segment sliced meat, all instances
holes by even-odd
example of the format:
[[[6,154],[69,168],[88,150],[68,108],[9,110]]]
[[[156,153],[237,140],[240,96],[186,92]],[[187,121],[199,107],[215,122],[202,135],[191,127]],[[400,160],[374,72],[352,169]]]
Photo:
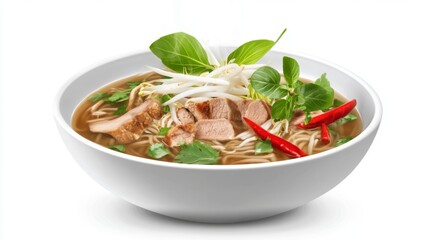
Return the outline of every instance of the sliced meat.
[[[270,107],[263,101],[259,100],[255,100],[248,104],[247,108],[243,117],[246,117],[258,124],[262,124],[271,118],[270,109]]]
[[[183,125],[186,124],[191,123],[195,123],[195,120],[193,115],[185,108],[180,108],[179,110],[178,108],[177,114],[178,118]]]
[[[182,125],[178,125],[169,130],[166,136],[165,141],[170,147],[178,146],[185,143],[188,144],[192,142],[193,142],[195,135],[195,125],[192,121],[191,123],[184,124]]]
[[[222,118],[233,121],[241,121],[241,114],[236,104],[231,100],[224,98],[214,98],[210,100],[209,101],[210,111],[209,118],[212,119],[220,119]]]
[[[229,120],[225,119],[203,119],[198,121],[195,125],[195,131],[196,129],[195,138],[203,140],[215,140],[220,141],[229,140],[233,139],[236,133],[235,132],[233,125]]]
[[[235,100],[235,104],[237,105],[237,107],[241,114],[241,116],[244,116],[247,109],[249,105],[249,104],[253,102],[253,100],[249,99],[244,99],[236,101]]]
[[[189,102],[185,104],[185,108],[187,108],[193,115],[196,119],[197,121],[203,119],[209,119],[210,114],[210,110],[209,101],[199,103]]]
[[[160,119],[162,115],[162,111],[160,101],[153,99],[148,99],[138,106],[132,109],[123,115],[115,119],[111,120],[102,121],[93,123],[89,125],[91,132],[105,133],[110,135],[116,139],[119,143],[124,144],[130,143],[139,139],[141,135],[144,131],[145,127],[152,123],[153,119]]]

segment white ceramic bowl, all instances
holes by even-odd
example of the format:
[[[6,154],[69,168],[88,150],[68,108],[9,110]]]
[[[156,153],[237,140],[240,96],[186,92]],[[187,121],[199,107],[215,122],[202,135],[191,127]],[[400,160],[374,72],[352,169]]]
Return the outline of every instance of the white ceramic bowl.
[[[146,65],[161,67],[160,61],[150,52],[141,52],[105,62],[89,69],[74,77],[61,88],[55,100],[54,113],[58,129],[69,151],[84,171],[102,186],[116,195],[133,204],[154,212],[176,218],[200,222],[221,223],[245,221],[269,217],[298,207],[324,194],[343,180],[358,164],[369,148],[377,132],[382,116],[382,105],[377,95],[368,84],[353,74],[337,66],[315,58],[294,54],[271,51],[260,62],[268,63],[281,71],[282,57],[286,55],[294,57],[301,65],[301,76],[310,79],[315,79],[326,72],[332,86],[348,99],[356,98],[358,103],[357,107],[361,114],[364,124],[364,130],[359,136],[344,145],[328,151],[299,159],[259,164],[222,166],[190,165],[164,162],[136,157],[116,152],[100,146],[82,137],[73,130],[70,125],[72,113],[80,101],[93,91],[110,82],[133,74],[147,71]],[[234,48],[218,48],[218,55],[225,56]]]

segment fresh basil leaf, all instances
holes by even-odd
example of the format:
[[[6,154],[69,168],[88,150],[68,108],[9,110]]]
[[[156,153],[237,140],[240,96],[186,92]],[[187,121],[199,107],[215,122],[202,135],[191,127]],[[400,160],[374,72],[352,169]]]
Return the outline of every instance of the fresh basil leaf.
[[[88,99],[92,102],[94,102],[94,103],[99,101],[107,97],[108,95],[107,93],[103,93],[99,92],[94,94]]]
[[[353,114],[350,113],[348,114],[344,117],[340,119],[337,122],[336,120],[336,124],[339,125],[337,126],[342,125],[348,122],[353,121],[357,119],[357,118],[358,117]]]
[[[209,64],[207,53],[206,52],[197,39],[190,35],[182,32],[178,32],[161,37],[150,45],[150,50],[161,60],[164,65],[173,70],[180,73],[197,74],[212,70],[215,68]]]
[[[123,145],[112,145],[114,146],[110,146],[109,149],[116,150],[114,151],[123,152],[121,153],[125,152],[125,146]]]
[[[194,141],[193,143],[189,144],[185,144],[181,146],[181,150],[177,156],[175,162],[179,163],[196,164],[217,164],[217,159],[219,156],[219,152],[218,152],[209,145],[198,141]]]
[[[298,90],[300,95],[301,94],[305,101],[303,105],[305,107],[305,111],[308,112],[324,109],[328,108],[332,105],[332,101],[328,92],[322,87],[318,85],[311,83],[310,83],[302,85]]]
[[[169,127],[164,127],[160,128],[158,135],[165,136],[166,136],[168,132],[171,128]]]
[[[335,146],[337,146],[337,147],[346,143],[353,139],[352,137],[345,137],[343,138],[342,138],[336,141]]]
[[[288,91],[281,87],[280,82],[280,75],[277,70],[273,68],[268,66],[263,66],[265,67],[258,68],[252,75],[250,79],[252,86],[256,91],[264,96],[268,97],[272,99],[285,97],[288,93]]]
[[[159,159],[171,153],[170,152],[162,143],[154,143],[156,144],[152,144],[147,151],[147,155],[148,155],[153,158],[158,159]]]
[[[253,64],[257,62],[276,44],[287,30],[285,28],[283,31],[275,42],[271,40],[255,40],[247,42],[243,44],[231,53],[229,55],[226,62],[231,62],[232,60],[237,64]]]
[[[274,103],[271,109],[271,114],[273,119],[277,121],[278,120],[286,119],[289,121],[293,117],[294,111],[294,103],[292,97],[287,97],[289,98],[279,100]]]
[[[296,81],[297,82],[299,80],[300,72],[300,68],[298,63],[295,59],[285,56],[283,58],[283,74],[286,81],[289,86],[289,87],[293,87]]]
[[[255,146],[255,154],[269,153],[273,152],[273,150],[270,139],[267,139],[264,141],[260,139],[259,139]]]
[[[315,84],[320,86],[324,88],[328,93],[329,98],[327,100],[330,102],[329,107],[325,108],[326,109],[330,107],[333,103],[334,99],[334,91],[332,87],[331,88],[329,80],[326,77],[326,73],[323,73],[320,78],[315,81]]]
[[[114,113],[114,115],[121,115],[125,113],[126,113],[127,104],[125,104],[123,105],[118,108],[117,109]]]

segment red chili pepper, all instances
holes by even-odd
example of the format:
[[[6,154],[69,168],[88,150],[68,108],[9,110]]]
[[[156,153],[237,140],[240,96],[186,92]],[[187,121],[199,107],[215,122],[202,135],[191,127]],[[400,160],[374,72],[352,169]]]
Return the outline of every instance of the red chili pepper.
[[[324,122],[321,126],[321,142],[325,145],[329,144],[330,142],[330,135],[327,124],[324,124]]]
[[[254,122],[249,119],[245,117],[243,117],[243,118],[251,129],[263,140],[270,139],[272,146],[277,149],[287,154],[287,155],[291,157],[296,158],[307,156],[307,154],[295,145],[280,137],[276,135],[272,134]]]
[[[318,127],[324,124],[328,125],[344,117],[353,110],[357,103],[355,99],[352,100],[336,108],[330,110],[314,117],[312,118],[308,124],[305,124],[303,121],[295,126],[305,129],[310,129]]]

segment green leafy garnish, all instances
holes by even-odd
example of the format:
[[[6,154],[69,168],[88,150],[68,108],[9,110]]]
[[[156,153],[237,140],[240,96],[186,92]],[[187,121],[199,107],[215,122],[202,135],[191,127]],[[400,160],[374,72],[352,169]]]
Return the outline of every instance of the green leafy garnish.
[[[285,56],[283,59],[283,74],[287,83],[283,85],[280,81],[280,74],[273,68],[265,66],[258,69],[251,75],[250,82],[253,89],[258,93],[275,101],[274,102],[271,113],[274,120],[280,120],[284,119],[291,120],[296,109],[302,109],[306,114],[305,122],[308,123],[310,120],[312,111],[327,109],[332,106],[334,97],[334,90],[330,87],[331,86],[324,73],[315,83],[304,83],[299,80],[300,70],[298,62],[292,58]]]
[[[161,104],[166,102],[172,98],[168,95],[162,95],[160,99]],[[170,110],[169,106],[162,106],[162,109],[164,113],[166,113],[170,111]]]
[[[159,159],[171,153],[170,152],[164,145],[165,144],[159,143],[154,143],[156,144],[152,144],[147,151],[147,154],[151,157],[157,159]]]
[[[298,63],[295,59],[285,56],[283,58],[283,74],[286,81],[289,87],[293,87],[298,80],[299,80],[300,68]]]
[[[125,113],[126,113],[127,104],[125,104],[123,105],[118,108],[117,109],[114,113],[114,115],[121,115]]]
[[[217,159],[219,156],[219,152],[218,152],[209,145],[198,141],[195,141],[190,144],[185,144],[181,146],[181,150],[175,159],[177,159],[174,161],[178,163],[197,164],[217,164]]]
[[[165,136],[166,136],[168,132],[171,128],[169,127],[164,127],[160,128],[158,135]]]
[[[332,100],[329,93],[325,88],[313,83],[307,83],[309,84],[305,84],[299,88],[299,92],[303,97],[305,101],[302,105],[303,106],[305,111],[308,112],[319,110],[321,110],[329,108],[332,104]]]
[[[179,32],[164,36],[154,42],[150,46],[150,50],[161,60],[164,65],[173,70],[181,73],[198,74],[215,69],[208,61],[208,57],[206,52],[197,39],[190,35],[183,32]]]
[[[273,150],[270,139],[267,139],[264,141],[260,139],[258,139],[258,141],[255,146],[255,152],[256,154],[269,153],[273,152]]]
[[[287,30],[285,28],[276,41],[268,40],[262,39],[264,40],[255,40],[247,42],[243,44],[231,53],[229,55],[226,62],[230,62],[233,60],[234,63],[241,64],[253,64],[257,62],[276,44]]]
[[[129,95],[130,91],[127,89],[125,90],[119,91],[114,93],[110,96],[105,99],[104,98],[105,102],[110,103],[120,103],[128,100],[129,99]]]
[[[344,117],[340,119],[337,121],[336,122],[337,125],[342,125],[348,122],[353,121],[357,119],[357,118],[358,117],[353,114],[350,113],[348,114]]]
[[[99,101],[107,97],[108,95],[107,93],[103,93],[99,92],[94,94],[88,99],[92,102],[94,102],[94,103]]]
[[[125,146],[123,145],[112,145],[114,146],[110,146],[109,149],[116,150],[114,151],[123,152],[121,153],[125,152]]]
[[[133,89],[141,84],[142,82],[135,81],[132,81],[127,83],[128,85],[128,89],[132,90]]]
[[[336,147],[337,145],[337,147],[346,143],[353,139],[352,137],[343,137],[345,138],[338,139],[335,144]]]
[[[251,75],[250,82],[253,88],[263,95],[272,99],[281,98],[287,95],[288,91],[281,87],[280,80],[280,75],[277,70],[273,68],[268,66],[263,67],[259,68]]]
[[[337,99],[334,99],[333,106],[334,107],[338,107],[344,104],[345,103]]]

